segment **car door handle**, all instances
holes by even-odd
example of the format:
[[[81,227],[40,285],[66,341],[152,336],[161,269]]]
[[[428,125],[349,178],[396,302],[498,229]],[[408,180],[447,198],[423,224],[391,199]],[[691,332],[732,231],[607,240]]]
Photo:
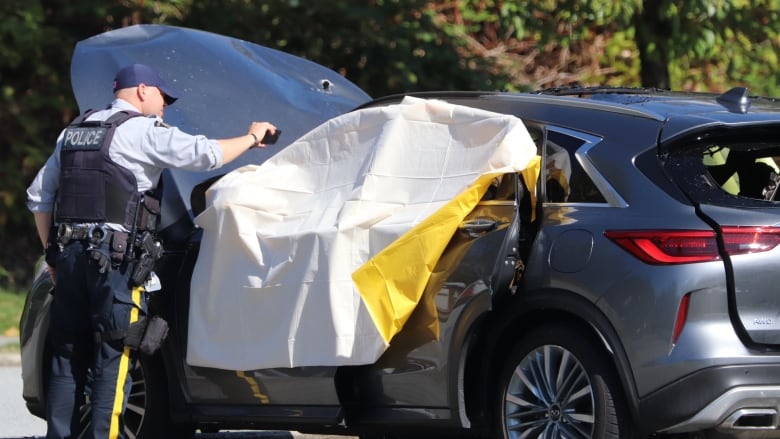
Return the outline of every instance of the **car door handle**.
[[[497,226],[497,222],[493,220],[481,218],[476,219],[465,222],[460,225],[459,229],[468,236],[474,238],[481,236],[490,231],[494,230]]]

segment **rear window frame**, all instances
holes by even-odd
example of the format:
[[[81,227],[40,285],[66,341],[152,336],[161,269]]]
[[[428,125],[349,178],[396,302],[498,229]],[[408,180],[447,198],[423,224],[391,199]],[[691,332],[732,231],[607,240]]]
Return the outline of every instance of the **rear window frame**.
[[[663,168],[670,178],[686,195],[693,202],[699,204],[709,204],[727,207],[762,208],[771,207],[780,207],[780,194],[775,195],[776,200],[768,200],[731,194],[724,187],[726,182],[720,183],[713,177],[704,161],[706,151],[716,148],[727,148],[747,152],[767,149],[767,154],[757,154],[757,157],[773,156],[780,159],[780,122],[771,124],[709,127],[679,136],[662,147],[661,161]]]

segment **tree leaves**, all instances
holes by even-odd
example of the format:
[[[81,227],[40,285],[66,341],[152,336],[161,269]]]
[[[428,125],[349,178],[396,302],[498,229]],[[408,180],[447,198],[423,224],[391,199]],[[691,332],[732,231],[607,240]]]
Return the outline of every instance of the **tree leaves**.
[[[0,131],[6,146],[0,150],[0,235],[3,239],[30,236],[29,246],[0,251],[0,267],[13,263],[30,266],[26,260],[38,256],[31,216],[24,205],[26,188],[52,148],[56,134],[77,112],[70,88],[69,63],[75,42],[110,29],[140,23],[158,23],[196,28],[240,38],[298,55],[334,69],[374,96],[417,90],[450,89],[525,90],[568,85],[646,85],[688,90],[724,91],[735,85],[749,85],[751,93],[779,96],[778,54],[780,50],[780,8],[776,0],[502,0],[333,0],[327,2],[294,0],[80,0],[5,0],[0,7]]]

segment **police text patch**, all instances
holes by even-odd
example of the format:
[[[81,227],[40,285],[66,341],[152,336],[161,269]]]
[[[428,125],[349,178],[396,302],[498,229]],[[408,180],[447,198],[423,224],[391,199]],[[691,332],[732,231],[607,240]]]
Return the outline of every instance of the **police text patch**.
[[[95,150],[100,149],[108,130],[106,127],[73,127],[65,130],[62,146],[62,150]]]

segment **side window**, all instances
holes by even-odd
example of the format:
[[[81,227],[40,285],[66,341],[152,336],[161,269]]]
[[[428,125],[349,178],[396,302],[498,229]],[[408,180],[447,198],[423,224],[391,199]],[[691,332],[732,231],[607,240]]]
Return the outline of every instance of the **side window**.
[[[544,197],[541,201],[551,203],[594,203],[605,204],[606,200],[597,187],[576,158],[577,151],[585,145],[587,141],[574,135],[539,125],[527,124],[527,129],[537,147],[537,151],[542,157],[541,174],[539,178],[542,183],[539,187]],[[495,179],[482,200],[491,201],[514,200],[517,191],[520,195],[519,199],[528,203],[531,199],[524,196],[527,191],[521,178],[513,179],[507,175]]]
[[[585,140],[549,128],[546,133],[542,158],[542,173],[541,178],[544,185],[544,201],[551,203],[606,203],[605,199],[589,176],[582,167],[576,157],[576,151],[585,144]]]

